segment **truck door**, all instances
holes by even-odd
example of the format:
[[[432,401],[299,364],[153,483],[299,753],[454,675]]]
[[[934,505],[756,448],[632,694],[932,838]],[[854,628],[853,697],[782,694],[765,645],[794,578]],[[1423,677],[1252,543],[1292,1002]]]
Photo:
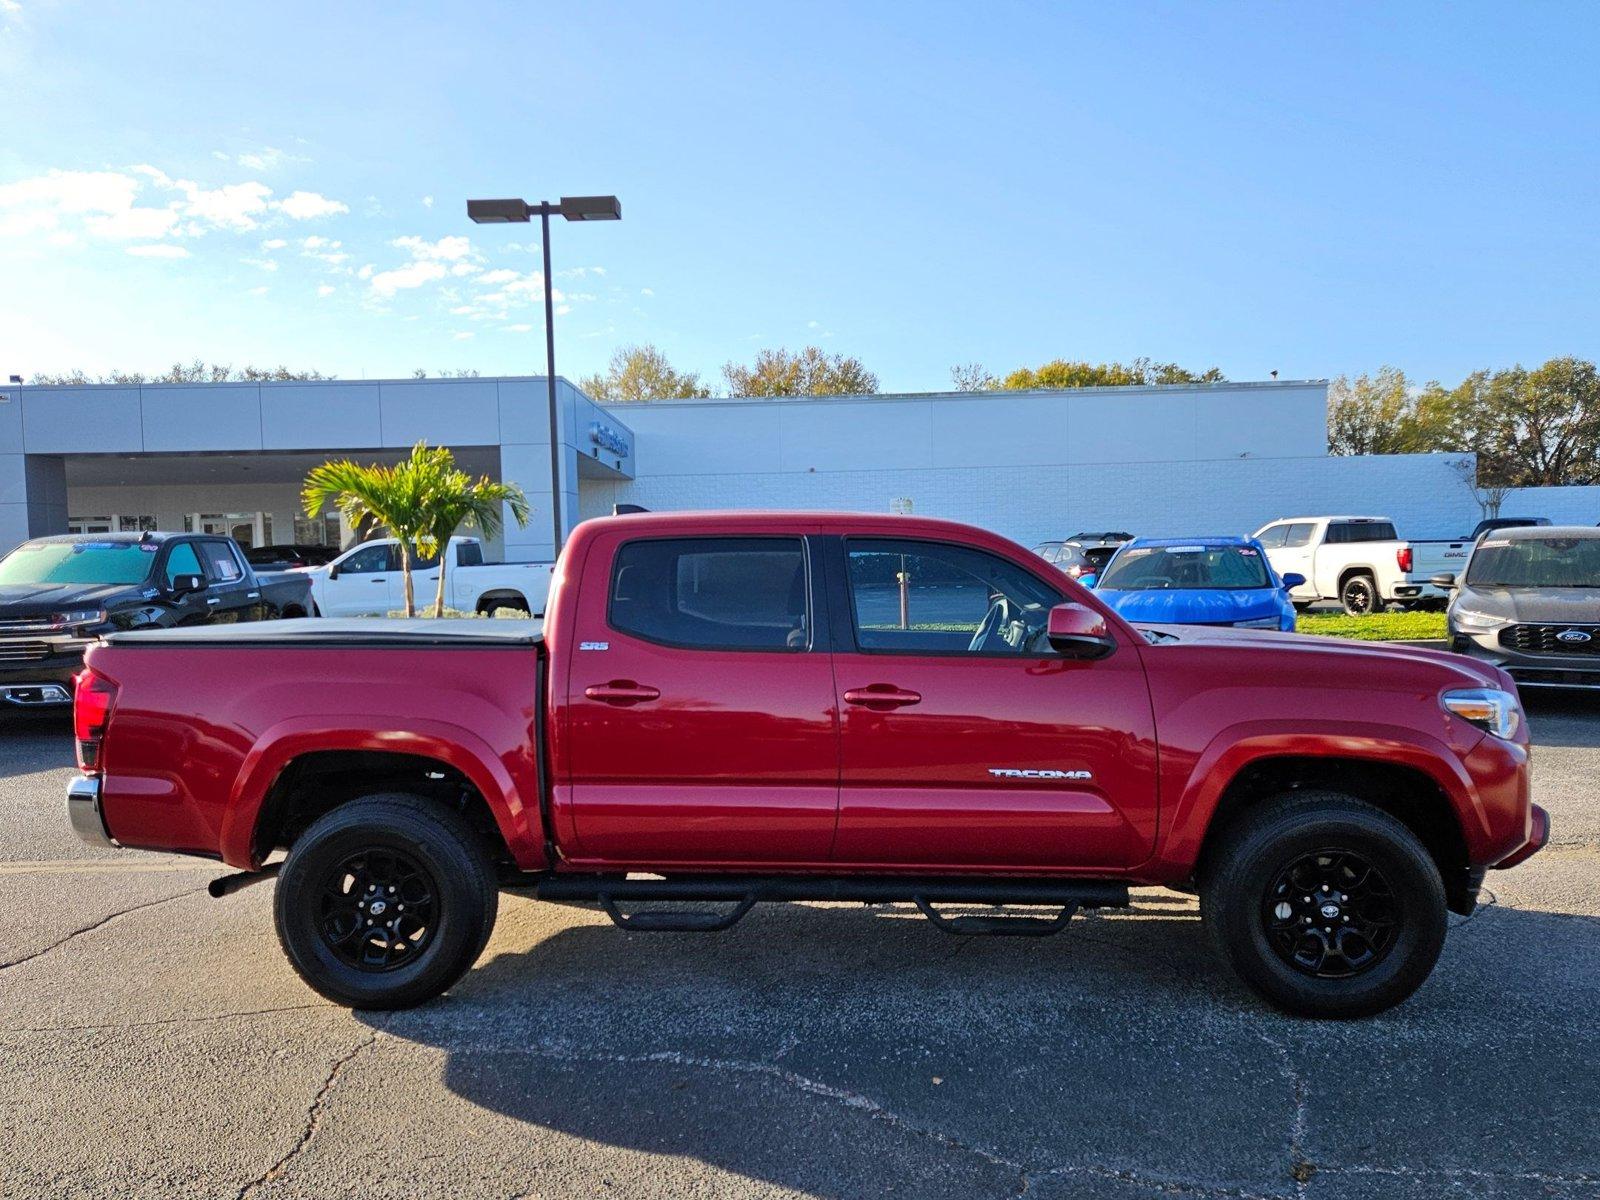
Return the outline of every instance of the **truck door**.
[[[574,859],[651,867],[826,863],[834,832],[838,798],[837,723],[830,653],[817,628],[818,601],[810,539],[800,535],[630,538],[620,531],[595,540],[582,571],[575,627],[562,633],[570,655],[564,736]]]
[[[161,569],[161,582],[165,604],[172,613],[171,623],[175,625],[189,625],[210,623],[210,589],[209,583],[201,591],[175,595],[171,589],[179,576],[199,576],[203,581],[208,579],[195,544],[188,540],[169,545]]]
[[[204,601],[209,611],[209,620],[214,623],[235,623],[260,619],[263,605],[260,590],[246,573],[243,561],[231,542],[207,539],[197,543],[209,586]]]
[[[325,616],[338,617],[373,615],[385,615],[391,608],[390,584],[392,575],[398,585],[398,568],[391,569],[392,546],[388,543],[375,543],[354,549],[337,563],[338,572],[326,580],[326,594],[330,600]]]
[[[1096,661],[1068,659],[1052,652],[1042,635],[1049,609],[1068,595],[1063,585],[997,554],[953,543],[875,538],[830,539],[829,577],[840,580],[829,594],[846,618],[835,631],[835,672],[841,708],[841,801],[835,859],[846,863],[933,871],[973,868],[1104,868],[1136,865],[1153,851],[1157,815],[1155,735],[1151,703],[1139,649],[1131,643]]]

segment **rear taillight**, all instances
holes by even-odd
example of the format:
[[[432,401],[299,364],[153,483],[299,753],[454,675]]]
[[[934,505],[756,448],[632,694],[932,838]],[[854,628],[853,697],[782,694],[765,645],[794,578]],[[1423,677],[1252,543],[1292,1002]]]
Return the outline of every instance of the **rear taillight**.
[[[1413,568],[1413,551],[1411,547],[1407,546],[1397,549],[1396,554],[1397,563],[1400,571],[1404,573],[1410,573]]]
[[[75,677],[74,720],[77,760],[80,769],[87,774],[97,774],[101,764],[101,747],[117,693],[117,686],[113,681],[90,668],[86,668]]]

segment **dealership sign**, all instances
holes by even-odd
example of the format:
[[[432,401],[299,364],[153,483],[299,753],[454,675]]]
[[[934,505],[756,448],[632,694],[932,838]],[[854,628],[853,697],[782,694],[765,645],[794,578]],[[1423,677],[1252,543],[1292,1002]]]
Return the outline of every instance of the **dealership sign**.
[[[599,421],[590,423],[588,432],[590,441],[600,448],[624,458],[630,454],[631,448],[626,436],[620,431]]]

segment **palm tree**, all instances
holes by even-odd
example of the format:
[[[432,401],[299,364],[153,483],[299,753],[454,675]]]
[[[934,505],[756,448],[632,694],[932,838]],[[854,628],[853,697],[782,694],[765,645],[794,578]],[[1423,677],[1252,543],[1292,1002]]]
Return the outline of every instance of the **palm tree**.
[[[448,458],[448,451],[431,450],[421,441],[413,449],[411,458],[394,466],[361,465],[350,460],[328,461],[307,474],[300,499],[308,517],[316,518],[329,503],[337,508],[352,528],[368,522],[384,527],[399,542],[406,617],[416,615],[411,570],[411,549],[427,529],[426,485],[441,452]]]
[[[479,529],[487,537],[493,537],[502,526],[502,507],[507,508],[520,527],[527,525],[530,508],[522,490],[516,485],[495,481],[484,476],[475,481],[465,472],[454,467],[453,459],[446,449],[425,468],[428,476],[424,506],[426,515],[419,547],[439,557],[439,575],[433,615],[440,618],[444,614],[449,540],[463,525]]]

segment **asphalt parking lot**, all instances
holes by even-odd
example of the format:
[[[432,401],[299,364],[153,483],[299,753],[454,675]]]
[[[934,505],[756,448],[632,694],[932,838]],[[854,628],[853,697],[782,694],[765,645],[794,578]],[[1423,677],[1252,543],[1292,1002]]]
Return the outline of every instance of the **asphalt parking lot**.
[[[770,905],[724,936],[622,934],[597,914],[506,897],[497,932],[476,969],[446,998],[405,1014],[358,1014],[328,1005],[302,986],[281,957],[270,922],[270,885],[214,901],[203,890],[218,868],[177,858],[88,849],[69,834],[60,811],[72,753],[65,724],[33,722],[0,730],[0,1120],[0,1194],[9,1197],[858,1197],[1600,1197],[1600,846],[1600,698],[1530,699],[1538,800],[1554,814],[1554,844],[1519,870],[1489,876],[1496,902],[1455,926],[1435,975],[1409,1003],[1377,1019],[1341,1024],[1294,1021],[1259,1006],[1204,950],[1192,901],[1145,891],[1133,911],[1082,918],[1057,939],[952,939],[900,908]]]

